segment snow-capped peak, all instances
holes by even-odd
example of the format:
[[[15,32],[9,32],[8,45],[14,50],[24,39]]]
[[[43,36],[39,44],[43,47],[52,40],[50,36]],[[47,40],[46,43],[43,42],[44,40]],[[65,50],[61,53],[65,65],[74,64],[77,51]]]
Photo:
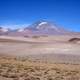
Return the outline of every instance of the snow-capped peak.
[[[37,26],[40,26],[44,24],[47,24],[47,22],[42,22]]]
[[[39,27],[48,23],[46,22],[42,22],[39,24],[38,25],[36,28],[37,29],[41,28]]]

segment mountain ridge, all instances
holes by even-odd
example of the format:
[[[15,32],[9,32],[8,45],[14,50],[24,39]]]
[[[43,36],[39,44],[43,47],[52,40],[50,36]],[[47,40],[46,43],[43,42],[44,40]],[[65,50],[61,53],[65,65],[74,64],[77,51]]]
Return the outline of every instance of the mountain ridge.
[[[0,27],[0,34],[3,35],[17,36],[21,36],[32,35],[55,35],[68,34],[74,34],[75,32],[72,32],[67,30],[62,27],[61,27],[53,22],[52,22],[45,20],[40,20],[38,21],[37,21],[32,24],[28,26],[25,26],[25,28],[21,28],[12,30],[11,29],[7,29]],[[76,34],[77,34],[78,33],[76,33]]]

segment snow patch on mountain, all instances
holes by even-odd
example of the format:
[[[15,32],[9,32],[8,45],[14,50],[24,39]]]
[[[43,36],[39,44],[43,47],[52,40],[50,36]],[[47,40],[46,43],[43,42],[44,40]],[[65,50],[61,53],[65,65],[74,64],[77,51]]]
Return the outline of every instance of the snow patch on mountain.
[[[0,32],[7,32],[9,30],[6,28],[0,28]]]
[[[44,24],[47,24],[47,22],[42,22],[37,26],[40,26]]]

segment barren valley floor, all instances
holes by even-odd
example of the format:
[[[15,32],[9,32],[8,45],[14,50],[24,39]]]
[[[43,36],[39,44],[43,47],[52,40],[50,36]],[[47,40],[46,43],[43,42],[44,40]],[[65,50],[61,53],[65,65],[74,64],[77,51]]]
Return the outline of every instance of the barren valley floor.
[[[80,80],[80,43],[69,43],[68,41],[72,36],[52,36],[36,38],[29,38],[15,37],[11,37],[1,36],[0,39],[0,80]]]

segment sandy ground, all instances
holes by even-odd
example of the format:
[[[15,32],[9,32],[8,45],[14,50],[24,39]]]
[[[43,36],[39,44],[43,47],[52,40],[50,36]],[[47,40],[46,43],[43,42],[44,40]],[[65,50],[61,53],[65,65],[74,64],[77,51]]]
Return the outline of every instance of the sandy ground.
[[[46,60],[47,62],[47,60],[52,62],[67,63],[76,63],[76,64],[80,63],[80,44],[78,43],[79,44],[75,43],[69,43],[68,40],[73,37],[75,36],[51,36],[45,37],[35,38],[31,38],[15,37],[10,37],[0,36],[0,54],[2,55],[22,57],[31,57],[33,59]]]
[[[8,57],[4,56],[6,57],[0,57],[0,80],[80,80],[80,65],[68,64],[63,64],[55,63],[53,64],[54,63],[44,62],[36,61],[36,60],[34,61],[29,58],[23,59],[25,58],[16,58]]]
[[[30,38],[16,37],[12,37],[0,36],[0,80],[80,80],[80,43],[69,43],[68,40],[73,37],[76,37],[74,36],[52,36],[36,38]],[[77,37],[79,37],[78,35]]]

